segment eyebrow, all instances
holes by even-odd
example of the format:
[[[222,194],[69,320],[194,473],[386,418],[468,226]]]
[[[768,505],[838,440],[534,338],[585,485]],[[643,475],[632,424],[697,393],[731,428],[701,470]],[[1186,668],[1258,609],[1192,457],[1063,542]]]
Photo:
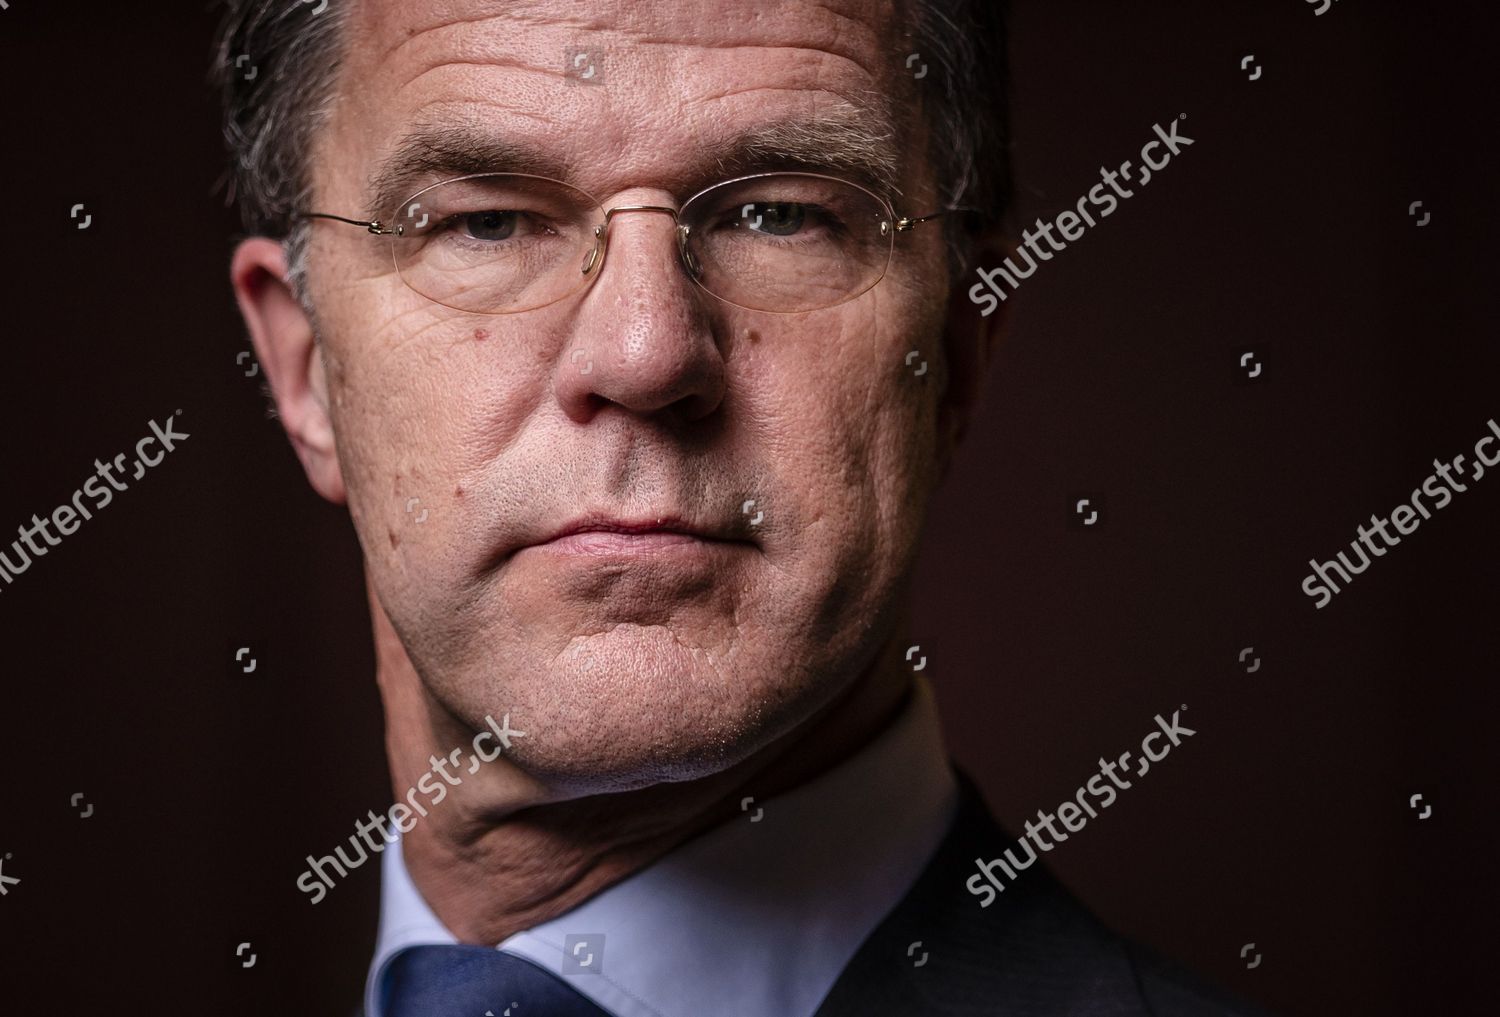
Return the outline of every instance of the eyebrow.
[[[899,160],[892,144],[896,129],[883,109],[857,106],[844,99],[809,115],[794,117],[757,127],[703,152],[703,160],[721,179],[744,174],[790,170],[827,173],[852,178],[886,197],[898,192]],[[525,173],[571,182],[577,169],[564,159],[509,140],[473,123],[423,121],[411,126],[369,178],[369,219],[381,219],[426,185],[454,177],[487,172]]]
[[[740,136],[716,159],[718,172],[727,175],[788,169],[806,170],[850,177],[888,197],[899,191],[900,164],[892,142],[897,134],[888,112],[842,101],[810,115],[778,121]]]
[[[527,173],[557,179],[567,179],[572,168],[562,161],[490,133],[470,123],[443,124],[424,120],[404,134],[389,155],[382,160],[370,179],[370,218],[378,219],[390,214],[404,201],[429,184],[454,177],[487,172]]]

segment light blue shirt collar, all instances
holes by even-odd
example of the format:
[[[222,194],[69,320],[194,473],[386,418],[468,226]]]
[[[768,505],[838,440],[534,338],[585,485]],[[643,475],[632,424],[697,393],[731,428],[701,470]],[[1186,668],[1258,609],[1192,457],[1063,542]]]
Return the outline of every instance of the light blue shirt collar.
[[[811,1017],[864,940],[912,886],[946,834],[956,809],[957,787],[946,755],[932,692],[923,675],[916,675],[909,704],[888,728],[857,753],[804,785],[751,806],[743,815],[694,839],[551,921],[507,937],[497,948],[528,958],[552,972],[564,972],[564,938],[572,935],[604,936],[597,971],[565,975],[571,985],[617,1017],[765,1017]],[[366,987],[366,1014],[379,1017],[375,991],[384,963],[404,946],[458,942],[431,910],[409,877],[398,838],[383,853],[380,929]],[[514,1001],[496,1000],[496,1014]]]

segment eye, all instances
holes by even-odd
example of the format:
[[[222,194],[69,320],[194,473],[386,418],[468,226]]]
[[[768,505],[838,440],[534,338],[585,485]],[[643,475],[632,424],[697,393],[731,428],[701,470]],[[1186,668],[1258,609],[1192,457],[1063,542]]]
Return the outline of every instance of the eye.
[[[806,206],[800,203],[784,202],[752,202],[741,205],[740,220],[748,229],[775,236],[787,236],[797,233],[803,226],[806,216]]]
[[[519,213],[514,211],[489,210],[465,214],[462,218],[461,226],[465,235],[477,240],[494,241],[507,240],[515,234]]]

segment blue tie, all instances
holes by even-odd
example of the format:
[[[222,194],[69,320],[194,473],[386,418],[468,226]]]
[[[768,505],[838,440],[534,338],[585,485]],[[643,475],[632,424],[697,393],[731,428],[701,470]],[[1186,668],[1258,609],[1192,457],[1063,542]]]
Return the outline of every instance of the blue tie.
[[[563,979],[524,958],[487,947],[471,945],[423,945],[401,949],[387,964],[381,982],[381,1017],[481,1017],[488,1008],[497,1015],[518,1002],[518,1017],[612,1017],[609,1013],[566,983]]]

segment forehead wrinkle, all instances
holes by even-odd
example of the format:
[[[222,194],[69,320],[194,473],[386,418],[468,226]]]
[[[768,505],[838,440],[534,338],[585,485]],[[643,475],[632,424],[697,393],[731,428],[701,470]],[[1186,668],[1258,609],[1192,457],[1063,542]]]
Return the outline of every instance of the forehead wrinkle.
[[[755,18],[741,25],[721,15],[715,20],[704,19],[691,26],[672,26],[673,31],[663,31],[660,21],[634,30],[638,39],[650,42],[666,42],[702,48],[782,48],[814,51],[859,63],[854,54],[862,52],[884,53],[887,48],[881,41],[897,23],[889,3],[881,3],[878,10],[862,11],[864,17],[843,13],[826,4],[812,3],[803,5],[781,4],[783,8],[792,7],[792,11],[762,19],[758,8]],[[643,14],[655,11],[649,4],[639,4],[637,9]],[[809,16],[814,12],[827,16],[822,18]]]
[[[427,43],[419,57],[424,65],[409,73],[402,67],[395,72],[406,76],[396,94],[412,89],[434,91],[412,84],[439,69],[455,69],[456,91],[477,93],[471,96],[444,95],[430,109],[467,105],[460,120],[497,131],[490,119],[471,110],[486,97],[493,103],[495,90],[482,87],[483,72],[489,68],[512,73],[541,72],[549,81],[567,77],[564,72],[532,64],[549,34],[561,35],[573,29],[607,32],[611,38],[589,42],[607,53],[623,39],[649,63],[655,51],[679,47],[688,50],[748,51],[745,58],[754,62],[757,51],[787,51],[794,84],[784,90],[794,92],[810,85],[855,107],[874,107],[881,123],[864,133],[887,141],[858,160],[872,181],[899,193],[890,165],[904,160],[888,142],[893,133],[891,97],[871,84],[891,85],[894,72],[880,64],[881,38],[893,35],[892,6],[884,2],[850,15],[827,3],[792,9],[772,20],[755,19],[747,23],[672,25],[668,20],[674,12],[627,4],[615,11],[607,1],[590,18],[556,17],[533,6],[454,17],[451,3],[441,23],[412,30],[385,51],[393,55],[407,46]],[[570,125],[571,120],[561,121],[543,112],[496,104],[508,119],[528,121],[554,132]],[[677,78],[678,114],[690,104],[729,98],[756,90],[754,86],[701,97],[682,95],[682,85],[692,82],[692,73]],[[440,51],[446,48],[465,55],[484,51],[479,60],[444,60]],[[695,37],[710,31],[736,34],[729,39]],[[541,25],[544,31],[516,33],[516,27]],[[389,211],[377,202],[369,210],[374,218]],[[370,31],[380,31],[379,18],[367,18]],[[619,19],[615,25],[601,24],[606,15]],[[843,155],[855,155],[852,144],[844,144]],[[465,33],[464,26],[485,26]],[[679,119],[666,114],[665,123]],[[403,31],[399,25],[384,32]],[[745,37],[759,32],[758,40]]]
[[[377,54],[379,62],[385,62],[404,47],[419,40],[425,40],[434,33],[461,29],[466,26],[502,19],[527,25],[545,24],[551,27],[576,31],[592,31],[610,28],[596,19],[553,15],[542,17],[528,16],[527,11],[514,7],[504,11],[485,10],[471,17],[445,17],[425,26],[407,27],[404,36]],[[372,12],[370,22],[365,27],[378,37],[379,31],[370,27],[370,23],[379,24],[378,16]]]
[[[425,76],[434,72],[464,68],[474,68],[479,70],[502,69],[510,69],[526,73],[534,73],[565,80],[568,74],[563,70],[555,70],[536,66],[519,59],[512,58],[508,55],[503,55],[494,59],[486,60],[462,59],[446,59],[421,67],[396,86],[397,93],[410,87]]]
[[[501,11],[485,10],[468,18],[450,13],[459,3],[445,4],[447,17],[437,24],[409,30],[375,61],[378,68],[405,47],[430,41],[433,52],[419,55],[417,69],[396,71],[405,76],[395,91],[440,68],[461,67],[509,69],[541,73],[551,79],[567,79],[566,69],[538,63],[545,37],[574,33],[574,45],[583,43],[576,32],[604,33],[610,38],[585,40],[608,55],[612,49],[627,55],[659,48],[793,50],[793,64],[808,64],[807,58],[797,59],[798,51],[817,62],[850,63],[867,82],[886,84],[890,75],[879,55],[887,49],[881,37],[891,35],[893,7],[889,2],[877,3],[878,10],[860,11],[864,19],[840,11],[828,3],[789,7],[773,19],[753,18],[745,27],[723,19],[689,25],[669,24],[677,9],[664,11],[628,0],[613,4],[606,0],[596,0],[593,17],[569,17],[530,5]],[[362,4],[366,32],[380,35],[380,19]],[[827,87],[825,75],[835,68],[813,67],[812,76],[819,87]],[[449,31],[494,22],[496,30]],[[449,46],[432,35],[445,32],[459,35]],[[545,32],[516,32],[517,26],[539,25]],[[616,23],[604,23],[612,15]]]
[[[682,97],[682,105],[697,107],[720,101],[734,107],[734,97],[777,92],[794,96],[797,102],[772,104],[750,100],[745,116],[725,115],[713,116],[715,140],[695,131],[695,152],[679,161],[672,182],[687,187],[715,168],[727,174],[783,168],[858,174],[861,183],[899,194],[900,158],[891,143],[895,132],[884,97],[870,90],[858,90],[855,101],[839,93],[809,94],[805,89],[753,86],[710,95]],[[584,167],[575,160],[567,147],[552,149],[542,144],[531,159],[529,149],[536,141],[513,123],[525,116],[552,132],[566,125],[543,115],[530,114],[491,102],[505,116],[495,119],[465,100],[450,99],[420,111],[369,172],[366,187],[371,218],[378,218],[419,188],[418,177],[491,171],[530,172],[583,184]],[[624,185],[645,184],[645,180],[623,179]]]
[[[665,10],[634,0],[593,0],[593,10],[584,16],[553,10],[546,4],[525,4],[512,1],[505,10],[484,9],[469,16],[453,13],[460,3],[447,3],[434,22],[424,25],[393,25],[382,32],[380,12],[374,5],[358,5],[365,16],[359,28],[372,37],[399,33],[403,36],[373,54],[377,63],[385,63],[401,49],[435,34],[489,22],[509,22],[499,45],[511,43],[516,28],[541,27],[555,34],[572,33],[578,43],[580,33],[606,33],[619,42],[637,45],[666,44],[685,46],[786,46],[817,49],[846,59],[863,46],[881,52],[888,48],[880,43],[900,22],[896,5],[886,0],[870,6],[874,9],[841,11],[835,3],[787,4],[772,18],[762,18],[760,9],[744,21],[742,37],[725,39],[724,35],[742,27],[729,17],[701,18],[691,25],[671,24],[670,19],[682,15],[682,4],[669,4]],[[390,3],[383,11],[405,14]],[[470,40],[491,34],[477,31],[470,34]],[[749,34],[760,33],[760,39],[751,41]]]
[[[631,40],[632,50],[692,48],[696,50],[730,52],[741,50],[789,52],[800,58],[794,66],[799,71],[805,70],[804,63],[821,63],[828,60],[850,64],[871,82],[879,79],[857,56],[815,46],[792,45],[776,42],[714,41],[686,41],[675,38],[654,38],[642,36]],[[435,54],[431,62],[420,66],[396,85],[398,93],[432,72],[459,68],[473,68],[477,70],[509,69],[525,73],[538,74],[565,82],[570,80],[571,75],[566,67],[541,65],[508,49],[498,49],[493,53],[470,53],[461,58],[455,54]],[[825,70],[821,66],[814,68],[813,79],[821,81]],[[610,50],[607,44],[597,49],[608,57]]]
[[[378,57],[378,64],[391,63],[403,49],[418,44],[437,52],[434,61],[407,81],[438,67],[457,64],[474,64],[480,66],[511,66],[517,69],[554,73],[543,66],[530,62],[524,54],[534,55],[536,46],[526,47],[527,37],[518,33],[529,28],[544,28],[555,36],[580,41],[587,35],[590,46],[607,52],[610,44],[639,44],[645,41],[627,28],[602,22],[598,19],[562,16],[528,17],[526,12],[512,9],[500,12],[489,11],[474,17],[448,20],[415,30],[386,49]],[[445,46],[444,34],[456,34],[466,27],[496,21],[495,31],[478,30],[458,35],[451,46]],[[609,44],[599,46],[595,35],[607,34]],[[480,59],[455,59],[456,53],[465,53]],[[446,48],[453,51],[447,59],[440,55]],[[563,52],[560,48],[555,54],[560,64]],[[566,77],[565,69],[555,73],[557,77]]]
[[[449,96],[426,103],[410,115],[410,121],[417,127],[449,128],[456,126],[480,130],[489,129],[495,122],[477,112],[490,106],[508,116],[516,119],[533,121],[550,128],[560,128],[567,125],[570,121],[550,116],[544,111],[507,105],[488,95],[478,99]],[[456,111],[451,117],[446,114],[449,109]]]

